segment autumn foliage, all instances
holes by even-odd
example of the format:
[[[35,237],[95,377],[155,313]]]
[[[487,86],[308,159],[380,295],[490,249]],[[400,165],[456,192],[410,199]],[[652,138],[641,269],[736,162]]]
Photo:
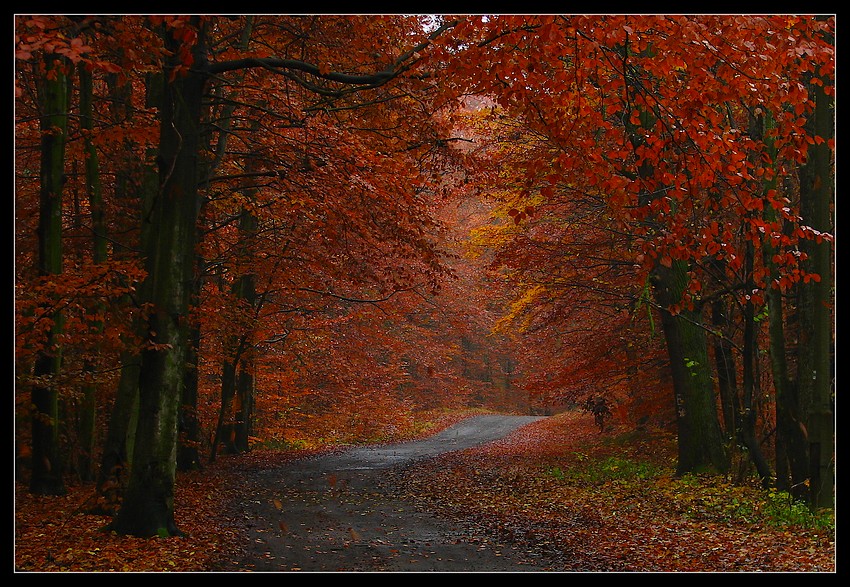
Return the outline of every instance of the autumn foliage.
[[[15,479],[37,495],[62,495],[71,486],[95,484],[93,508],[116,516],[116,528],[127,535],[181,534],[175,472],[199,471],[222,454],[401,439],[416,433],[425,413],[479,408],[550,416],[604,396],[618,425],[675,433],[679,473],[708,470],[788,491],[816,507],[832,507],[834,472],[834,18],[809,16],[517,15],[434,17],[399,15],[107,16],[15,16]]]

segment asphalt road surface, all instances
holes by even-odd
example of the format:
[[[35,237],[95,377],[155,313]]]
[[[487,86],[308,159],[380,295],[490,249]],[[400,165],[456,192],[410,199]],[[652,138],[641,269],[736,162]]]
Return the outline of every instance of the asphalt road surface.
[[[473,538],[462,528],[454,527],[452,522],[434,515],[419,504],[391,497],[386,481],[392,469],[443,453],[474,447],[501,438],[539,417],[487,415],[468,419],[428,439],[401,444],[354,448],[340,453],[300,460],[277,469],[258,471],[250,484],[254,488],[234,504],[235,512],[249,528],[249,540],[244,557],[227,563],[220,571],[290,572],[523,572],[545,570],[541,563],[508,546]]]

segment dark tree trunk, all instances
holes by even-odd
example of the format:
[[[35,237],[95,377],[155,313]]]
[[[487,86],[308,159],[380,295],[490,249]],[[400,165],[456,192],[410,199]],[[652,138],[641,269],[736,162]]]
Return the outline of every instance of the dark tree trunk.
[[[687,266],[683,261],[674,260],[670,268],[658,265],[651,276],[656,300],[661,309],[661,319],[667,345],[676,403],[678,435],[678,459],[677,474],[681,475],[690,472],[724,472],[728,470],[728,460],[718,419],[709,363],[705,330],[702,326],[700,312],[684,309],[675,315],[668,310],[672,305],[680,303],[688,279]]]
[[[253,411],[254,399],[253,395],[254,387],[253,363],[247,356],[242,363],[237,380],[237,390],[238,408],[236,412],[236,431],[234,443],[237,452],[247,452],[250,448],[250,438],[253,434]]]
[[[81,129],[89,131],[84,138],[86,191],[88,196],[93,235],[92,260],[95,264],[105,263],[107,259],[107,242],[98,153],[91,136],[93,125],[93,99],[92,74],[82,62],[77,69],[80,82],[79,96]],[[96,420],[96,384],[88,383],[83,386],[82,399],[78,406],[77,434],[80,446],[80,452],[76,465],[81,480],[85,482],[93,481],[95,472]],[[100,334],[103,330],[103,325],[99,320],[94,326]],[[95,368],[88,362],[85,369],[90,372]],[[102,310],[102,305],[92,309],[96,314]]]
[[[97,486],[100,498],[98,510],[114,515],[122,500],[128,479],[138,416],[139,398],[139,375],[141,367],[140,351],[126,350],[121,353],[121,373],[111,412],[102,454]],[[126,250],[139,249],[145,252],[150,246],[151,223],[144,220],[149,218],[159,190],[156,168],[145,162],[139,171],[140,180],[134,191],[134,183],[130,181],[132,164],[125,161],[116,178],[115,189],[115,200],[136,198],[139,206],[138,222],[141,227],[138,246],[120,246],[115,254],[124,254]],[[119,123],[132,118],[132,113],[127,106],[130,102],[130,88],[124,85],[117,85],[112,88],[112,101],[116,107],[112,117]],[[148,81],[148,93],[145,104],[149,107],[160,107],[160,91],[149,86],[163,84],[159,76],[151,76]],[[141,321],[133,325],[139,340],[147,340],[147,326]],[[143,299],[147,297],[146,290],[148,283],[147,279],[140,285],[139,294]],[[149,150],[150,160],[156,155]]]
[[[239,354],[237,350],[235,358],[224,361],[222,366],[221,385],[221,401],[217,423],[210,454],[210,462],[215,461],[219,446],[223,447],[222,452],[226,454],[232,454],[236,452],[233,443],[233,426],[230,420],[233,401],[235,395],[237,367],[239,359]]]
[[[200,425],[197,412],[198,388],[198,352],[201,336],[200,327],[194,323],[190,331],[189,344],[187,350],[189,356],[187,362],[178,423],[178,443],[177,462],[178,470],[183,471],[196,470],[202,467],[200,455]]]
[[[832,264],[832,242],[825,240],[802,240],[800,247],[808,256],[803,269],[819,277],[800,284],[801,331],[797,381],[807,409],[807,437],[809,448],[809,499],[812,507],[834,508],[834,475],[835,457],[833,397],[834,370],[832,366],[833,348],[832,288],[834,282]],[[821,233],[834,234],[833,213],[834,191],[832,150],[828,143],[834,136],[834,98],[826,94],[823,84],[831,81],[822,79],[821,84],[809,86],[815,101],[815,108],[808,126],[810,134],[822,138],[823,142],[810,145],[806,163],[800,170],[802,223]]]
[[[38,97],[41,114],[40,125],[42,133],[41,143],[40,204],[38,234],[39,250],[38,260],[40,276],[59,276],[62,272],[62,195],[64,180],[64,161],[68,108],[68,81],[64,70],[66,63],[61,57],[51,54],[45,56],[45,67],[56,75],[44,77],[38,87]],[[32,407],[32,472],[30,488],[33,493],[49,495],[65,493],[59,438],[59,400],[55,378],[59,375],[61,364],[61,349],[58,343],[58,335],[62,332],[63,318],[59,310],[52,310],[49,315],[53,322],[42,350],[38,352],[34,366],[35,383],[31,391]]]
[[[147,254],[148,285],[146,292],[152,307],[147,317],[151,343],[142,353],[142,366],[139,379],[139,413],[130,476],[123,503],[111,526],[118,533],[139,536],[168,536],[181,534],[174,521],[174,491],[176,463],[178,412],[184,383],[188,338],[188,316],[195,264],[196,226],[199,204],[197,187],[199,140],[203,88],[206,78],[203,72],[205,57],[202,29],[193,48],[193,67],[172,77],[170,69],[176,65],[177,45],[169,31],[164,32],[166,46],[176,54],[166,66],[160,130],[159,165],[160,188],[150,216],[151,236]],[[195,16],[191,24],[198,27],[199,19]]]
[[[738,440],[746,448],[751,459],[755,466],[763,486],[768,489],[772,478],[772,472],[769,465],[763,455],[756,437],[755,425],[757,417],[757,413],[753,405],[753,396],[755,388],[755,369],[757,357],[756,348],[756,338],[754,316],[754,304],[749,300],[745,303],[743,313],[744,327],[742,360],[743,364],[742,386],[743,390],[743,402],[738,429]],[[754,256],[753,246],[752,242],[747,242],[745,256],[745,271],[747,275],[752,275]],[[747,290],[752,291],[754,285],[750,283]]]
[[[195,315],[189,328],[186,367],[180,403],[180,409],[178,417],[178,433],[177,466],[180,471],[196,470],[202,468],[200,453],[200,424],[198,416],[199,352],[202,337],[200,321]],[[192,282],[191,299],[190,305],[193,309],[199,306],[201,285],[200,276],[203,270],[204,260],[202,256],[195,253],[195,277]],[[199,240],[201,233],[199,228],[196,236]]]
[[[734,438],[738,426],[737,422],[739,410],[737,379],[737,372],[731,343],[726,337],[724,330],[728,323],[728,317],[724,309],[724,300],[718,299],[711,303],[711,313],[712,325],[717,333],[713,338],[713,344],[718,384],[723,416],[724,432],[727,438]]]

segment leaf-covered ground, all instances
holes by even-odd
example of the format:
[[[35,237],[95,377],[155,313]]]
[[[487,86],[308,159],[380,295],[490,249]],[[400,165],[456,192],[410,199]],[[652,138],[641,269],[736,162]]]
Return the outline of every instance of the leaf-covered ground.
[[[552,571],[731,572],[835,572],[835,532],[812,527],[803,507],[757,488],[735,485],[722,478],[700,477],[673,478],[675,445],[671,437],[661,434],[619,434],[614,429],[600,435],[589,416],[582,413],[566,413],[528,426],[506,439],[478,449],[444,455],[408,470],[398,485],[448,516],[462,521],[491,540],[523,544],[527,550],[553,559]]]
[[[479,541],[521,544],[527,551],[551,562],[552,571],[758,571],[835,572],[834,532],[813,526],[802,514],[794,519],[795,506],[754,487],[739,487],[722,479],[698,477],[673,478],[674,443],[667,435],[621,434],[615,429],[600,435],[588,414],[566,413],[534,423],[502,441],[477,449],[449,454],[412,466],[388,479],[403,496],[415,496],[418,503],[464,525]],[[246,535],[240,521],[227,517],[227,505],[243,488],[245,467],[272,467],[301,454],[259,451],[246,455],[220,459],[214,466],[178,477],[176,518],[186,537],[167,539],[124,538],[102,530],[110,518],[86,513],[91,487],[71,487],[63,497],[34,497],[20,484],[16,485],[15,520],[15,569],[19,571],[208,571],[240,549]]]

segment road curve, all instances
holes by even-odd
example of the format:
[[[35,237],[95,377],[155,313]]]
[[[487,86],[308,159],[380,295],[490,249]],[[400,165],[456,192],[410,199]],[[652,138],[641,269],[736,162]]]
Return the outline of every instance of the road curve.
[[[325,472],[334,469],[338,471],[379,469],[406,464],[413,461],[438,455],[444,453],[467,449],[502,438],[519,427],[540,419],[540,417],[527,416],[483,415],[467,419],[427,439],[391,445],[382,445],[354,448],[340,454],[330,455],[318,460],[317,465]]]
[[[506,572],[546,570],[540,564],[508,546],[470,540],[462,528],[452,527],[449,521],[435,516],[415,503],[399,500],[390,495],[385,483],[389,469],[448,452],[466,449],[499,439],[541,417],[486,415],[470,418],[427,439],[399,444],[352,448],[343,452],[289,463],[279,469],[260,471],[235,508],[235,514],[247,523],[249,536],[245,555],[236,560],[224,562],[220,571],[288,572],[295,571],[318,572]]]

